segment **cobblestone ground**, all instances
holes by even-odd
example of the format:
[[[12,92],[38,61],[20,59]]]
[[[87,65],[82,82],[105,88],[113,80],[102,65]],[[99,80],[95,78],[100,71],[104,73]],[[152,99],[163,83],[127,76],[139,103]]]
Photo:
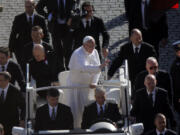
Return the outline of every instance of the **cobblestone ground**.
[[[124,0],[89,0],[94,4],[95,10],[95,15],[102,18],[104,21],[109,33],[111,37],[110,44],[110,59],[113,59],[117,54],[119,50],[122,43],[128,40],[128,23],[125,17]],[[169,10],[168,13],[169,36],[169,41],[168,45],[164,48],[160,48],[160,66],[162,69],[169,70],[170,65],[174,57],[174,53],[171,44],[175,41],[179,39],[180,39],[180,11],[179,9],[177,10]],[[14,16],[24,11],[24,0],[0,0],[0,4],[4,7],[3,10],[4,11],[0,13],[0,45],[8,45],[8,41],[12,23]],[[82,0],[81,3],[84,1],[86,0]]]

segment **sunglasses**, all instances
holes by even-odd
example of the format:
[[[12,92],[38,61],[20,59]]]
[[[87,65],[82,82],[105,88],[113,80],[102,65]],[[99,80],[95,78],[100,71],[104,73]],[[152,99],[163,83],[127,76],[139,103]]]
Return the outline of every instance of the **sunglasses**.
[[[157,66],[153,66],[149,68],[150,70],[157,69],[159,67]]]

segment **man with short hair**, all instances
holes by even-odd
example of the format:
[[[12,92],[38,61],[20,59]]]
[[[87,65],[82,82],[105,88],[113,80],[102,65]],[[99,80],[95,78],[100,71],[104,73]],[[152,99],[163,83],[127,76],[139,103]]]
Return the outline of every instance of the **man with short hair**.
[[[94,16],[94,7],[90,1],[85,1],[87,2],[82,3],[82,13],[83,11],[82,20],[81,18],[79,26],[76,30],[75,28],[74,34],[75,44],[75,49],[82,45],[83,41],[83,38],[88,35],[92,36],[95,40],[96,46],[97,44],[96,48],[101,58],[101,51],[103,56],[105,59],[108,55],[108,51],[109,41],[110,37],[107,31],[103,21],[101,18]],[[102,34],[102,46],[101,48],[100,41],[100,37]]]
[[[33,58],[29,61],[30,65],[30,73],[32,76],[34,80],[35,78],[36,83],[36,87],[42,87],[54,85],[59,85],[57,84],[58,80],[58,73],[62,71],[63,70],[63,66],[61,65],[57,59],[57,56],[55,52],[48,51],[46,54],[45,49],[41,44],[36,44],[33,48]],[[41,92],[41,91],[37,93],[42,97],[46,97],[46,92],[44,91]]]
[[[156,129],[154,129],[146,133],[145,135],[177,135],[176,132],[175,132],[171,130],[166,128],[166,126],[167,124],[165,115],[164,115],[160,113],[158,113],[155,118],[154,123],[156,127]]]
[[[158,63],[156,59],[157,58],[151,57],[149,57],[146,61],[146,70],[143,71],[138,74],[135,80],[134,86],[134,90],[137,91],[137,90],[145,87],[144,84],[144,80],[146,75],[151,74],[155,75],[157,80],[157,87],[158,87],[162,88],[168,92],[169,103],[172,104],[172,88],[171,79],[169,73],[163,70],[160,70],[159,67]]]
[[[84,105],[87,105],[88,101],[94,98],[93,95],[94,95],[93,90],[89,89],[94,87],[95,88],[98,82],[100,76],[101,70],[101,69],[107,65],[109,61],[108,60],[101,64],[100,63],[99,55],[96,49],[95,48],[95,41],[93,37],[91,36],[86,36],[83,41],[83,45],[74,51],[71,57],[69,65],[70,72],[67,81],[67,85],[72,87],[85,86],[90,88],[77,88],[72,90],[66,90],[65,94],[66,100],[65,102],[71,107],[73,115],[74,115],[74,126],[79,127],[80,127],[81,120],[83,111]]]
[[[59,96],[59,92],[57,89],[53,88],[52,88],[48,90],[47,95],[47,101],[48,103],[38,108],[36,113],[35,122],[35,130],[56,130],[69,129],[73,129],[73,118],[72,113],[70,107],[67,106],[63,104],[59,103],[58,104]]]
[[[0,48],[0,71],[6,71],[10,73],[11,74],[11,78],[10,82],[14,85],[17,80],[18,84],[20,87],[21,92],[25,92],[25,86],[26,88],[25,79],[24,77],[20,66],[16,63],[10,59],[10,56],[8,47],[2,46]]]
[[[0,123],[2,123],[4,127],[5,134],[7,135],[11,135],[11,131],[13,126],[20,126],[24,127],[25,111],[25,100],[23,97],[22,93],[13,85],[10,82],[11,77],[9,73],[7,72],[0,72],[0,111]]]
[[[99,120],[108,119],[112,121],[113,122],[117,122],[121,119],[121,115],[120,115],[118,107],[116,103],[113,103],[106,101],[106,94],[104,89],[102,88],[96,88],[95,93],[95,97],[96,101],[87,106],[85,106],[82,118],[81,128],[86,129],[90,127],[95,121]]]
[[[175,123],[174,119],[173,112],[170,106],[167,93],[164,89],[157,87],[157,82],[156,77],[152,74],[148,74],[145,78],[144,82],[145,88],[139,89],[141,90],[136,91],[134,100],[131,112],[131,116],[135,117],[137,123],[143,123],[144,127],[144,132],[146,132],[154,128],[154,119],[157,113],[163,113],[170,121],[171,127],[175,127]]]
[[[32,42],[27,43],[24,47],[23,55],[24,63],[25,67],[28,61],[29,63],[30,58],[31,60],[33,56],[32,55],[33,46],[36,44],[40,44],[44,46],[46,52],[51,51],[53,51],[52,47],[46,42],[42,40],[44,36],[44,34],[43,29],[39,26],[33,26],[31,32],[31,34]],[[22,70],[26,71],[24,70],[27,68],[23,67],[26,68]]]
[[[14,52],[17,60],[19,64],[23,67],[23,55],[24,47],[27,43],[32,41],[31,36],[31,31],[32,27],[37,25],[41,27],[43,30],[45,36],[44,36],[43,40],[47,42],[49,42],[49,37],[46,25],[45,20],[43,17],[38,15],[34,13],[35,3],[35,1],[33,0],[25,0],[25,12],[20,14],[16,16],[15,17],[13,23],[11,32],[9,40],[9,48],[11,53]]]
[[[134,29],[131,31],[130,42],[123,45],[120,50],[118,57],[113,60],[112,64],[109,69],[108,73],[108,77],[109,79],[112,78],[117,69],[123,64],[124,60],[127,60],[128,62],[129,75],[129,79],[130,79],[132,84],[134,84],[134,81],[137,74],[142,71],[145,70],[145,63],[147,58],[151,56],[152,56],[156,57],[156,53],[154,49],[150,44],[143,42],[142,35],[141,31],[138,29]]]

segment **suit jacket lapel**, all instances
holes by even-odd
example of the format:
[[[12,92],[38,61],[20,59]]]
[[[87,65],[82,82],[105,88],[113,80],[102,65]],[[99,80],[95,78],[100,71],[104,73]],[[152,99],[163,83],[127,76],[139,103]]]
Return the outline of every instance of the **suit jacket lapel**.
[[[155,107],[158,101],[158,97],[157,99],[159,93],[157,88],[155,88],[155,96],[154,107]]]
[[[47,119],[50,120],[51,118],[49,112],[49,107],[47,103],[46,108],[45,114]]]

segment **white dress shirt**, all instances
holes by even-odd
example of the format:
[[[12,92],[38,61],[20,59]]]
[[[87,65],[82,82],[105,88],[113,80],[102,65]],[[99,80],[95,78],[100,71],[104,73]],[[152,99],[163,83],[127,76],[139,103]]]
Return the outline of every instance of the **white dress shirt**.
[[[7,88],[2,89],[1,87],[0,90],[0,96],[2,92],[3,89],[4,91],[4,101],[6,98],[9,86],[9,82],[7,86],[5,87]]]
[[[156,90],[154,89],[152,92],[153,105],[154,106],[156,94]],[[147,89],[148,96],[151,94]]]
[[[159,132],[159,130],[157,128],[156,131],[157,135],[161,135],[159,134],[165,135],[165,133],[167,129],[165,128],[163,132]]]
[[[137,46],[133,44],[133,49],[135,54],[136,48],[138,48],[138,53],[139,53],[141,48],[141,44]]]
[[[57,114],[57,109],[58,105],[57,105],[54,107],[50,106],[52,105],[48,104],[49,110],[49,114],[50,118],[51,118],[53,110],[53,107],[55,109],[55,117]]]
[[[29,17],[33,18],[32,19],[32,25],[34,21],[34,14],[31,15],[33,16],[29,16],[27,13],[26,15],[28,23],[29,21]]]
[[[82,21],[84,28],[86,28],[87,22],[88,20],[89,22],[89,26],[90,28],[91,24],[92,19],[91,18],[87,20],[84,18],[83,17]]]
[[[101,108],[100,107],[102,106],[103,110],[104,113],[105,109],[105,103],[102,105],[101,106],[96,102],[98,115],[100,114]]]
[[[5,65],[0,65],[0,70],[2,73],[2,66],[4,66],[4,71],[8,70],[7,69],[8,63],[9,65],[9,59]]]

